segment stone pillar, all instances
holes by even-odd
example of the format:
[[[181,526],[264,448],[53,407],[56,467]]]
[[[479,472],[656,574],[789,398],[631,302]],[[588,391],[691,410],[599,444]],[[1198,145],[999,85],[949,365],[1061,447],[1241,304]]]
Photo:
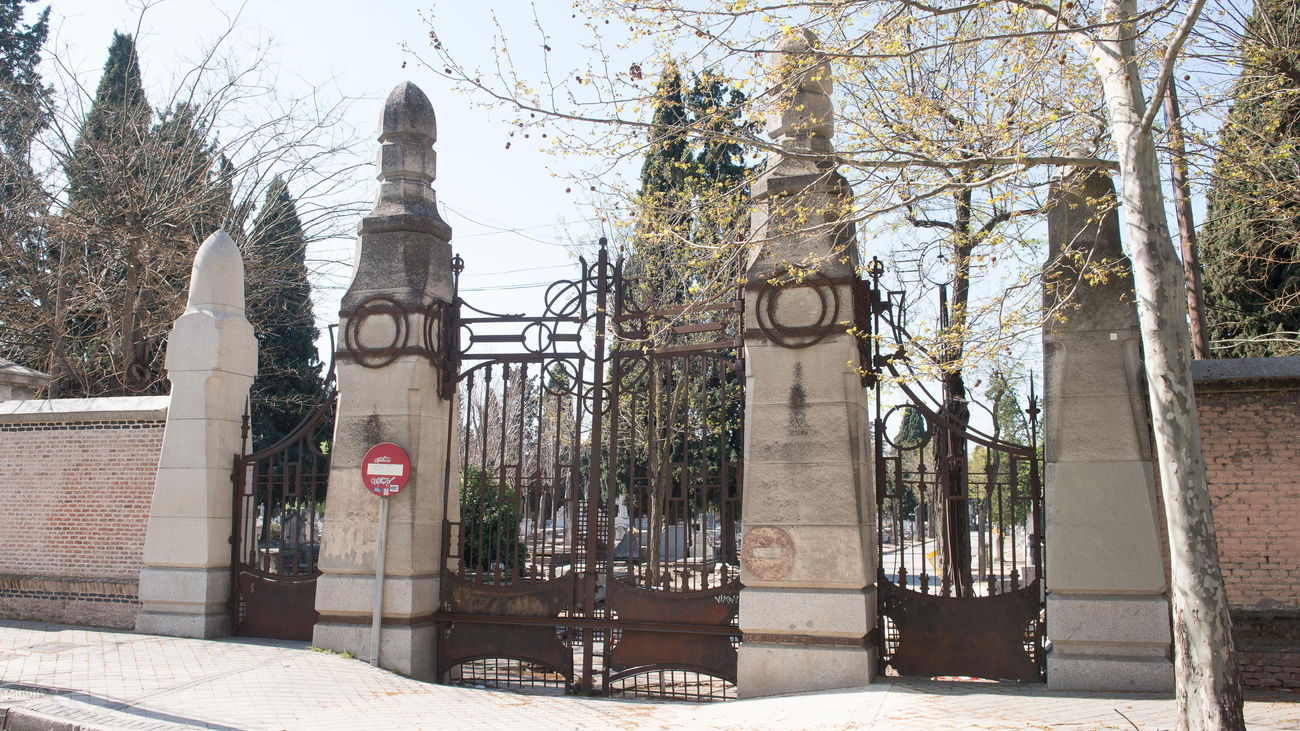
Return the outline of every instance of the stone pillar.
[[[1108,174],[1076,170],[1055,184],[1060,201],[1049,214],[1049,263],[1045,272],[1045,307],[1060,307],[1060,315],[1044,325],[1047,627],[1053,650],[1048,656],[1047,679],[1051,689],[1110,691],[1168,691],[1173,689],[1170,618],[1159,523],[1139,331],[1130,262],[1122,252],[1114,186]],[[1119,269],[1098,282],[1078,275],[1082,262]]]
[[[404,448],[413,462],[407,488],[390,500],[380,665],[415,678],[432,680],[435,670],[435,626],[432,618],[439,601],[444,504],[458,504],[456,485],[444,496],[448,437],[454,415],[453,403],[441,395],[441,374],[437,366],[439,308],[453,299],[451,229],[437,214],[434,190],[436,125],[433,107],[423,92],[410,82],[399,85],[385,101],[380,128],[379,187],[373,211],[361,221],[353,277],[340,305],[341,348],[336,367],[339,396],[316,599],[319,620],[313,634],[317,646],[369,657],[380,499],[362,487],[360,465],[365,451],[378,442],[392,442]]]
[[[243,262],[236,244],[220,229],[200,246],[193,265],[187,308],[175,323],[167,341],[166,366],[171,384],[171,394],[143,555],[139,587],[141,609],[137,617],[137,632],[206,638],[229,634],[230,569],[232,522],[232,458],[241,452],[241,425],[249,390],[257,370],[257,343],[251,325],[245,316]]]
[[[854,321],[852,291],[858,258],[852,228],[839,222],[839,213],[852,194],[843,178],[819,155],[831,152],[832,121],[830,64],[813,50],[816,38],[806,31],[787,38],[778,51],[777,113],[768,122],[768,135],[792,154],[774,156],[754,189],[753,237],[746,300],[750,320],[745,339],[747,377],[740,623],[744,636],[738,659],[738,693],[745,697],[866,685],[873,678],[877,656],[870,634],[876,623],[876,573],[875,512],[866,393],[858,371],[858,341],[842,324]],[[791,268],[816,272],[790,277]]]

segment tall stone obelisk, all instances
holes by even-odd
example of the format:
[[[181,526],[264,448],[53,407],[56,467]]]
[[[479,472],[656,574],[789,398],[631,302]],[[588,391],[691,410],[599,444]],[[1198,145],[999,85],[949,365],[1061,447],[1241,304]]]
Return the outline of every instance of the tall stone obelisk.
[[[405,489],[390,500],[383,602],[380,665],[420,679],[432,679],[435,672],[435,627],[432,616],[438,607],[444,504],[456,505],[458,494],[444,496],[448,437],[454,410],[441,391],[437,306],[453,299],[451,229],[437,213],[434,189],[436,124],[433,107],[421,89],[408,82],[397,86],[385,101],[380,127],[379,186],[374,209],[361,221],[353,277],[340,306],[341,347],[336,368],[339,394],[316,602],[320,617],[314,632],[314,645],[369,657],[380,499],[362,486],[361,463],[365,451],[377,443],[392,442],[403,448],[412,460],[410,480]]]
[[[774,155],[754,189],[753,242],[747,276],[746,411],[740,624],[745,636],[738,656],[738,693],[746,697],[864,685],[873,678],[876,655],[870,634],[876,623],[876,541],[867,398],[858,370],[858,342],[843,325],[854,321],[852,287],[858,259],[852,226],[839,221],[852,192],[829,160],[832,149],[831,67],[816,50],[816,38],[806,30],[789,36],[774,55],[778,69],[772,93],[776,111],[768,121],[768,136],[785,151]]]
[[[1049,214],[1049,263],[1045,270],[1045,307],[1061,312],[1044,325],[1047,627],[1052,646],[1047,665],[1048,686],[1056,690],[1167,691],[1173,688],[1169,605],[1161,544],[1139,327],[1130,262],[1122,251],[1114,185],[1104,172],[1077,170],[1053,183],[1058,201]],[[1084,262],[1110,271],[1104,279],[1080,274]]]
[[[243,261],[235,242],[221,229],[199,246],[192,269],[187,307],[175,323],[167,342],[166,365],[172,388],[143,555],[140,585],[141,610],[137,616],[137,632],[207,638],[229,634],[230,571],[232,522],[231,478],[232,456],[240,453],[242,417],[257,367],[257,340],[245,314]]]

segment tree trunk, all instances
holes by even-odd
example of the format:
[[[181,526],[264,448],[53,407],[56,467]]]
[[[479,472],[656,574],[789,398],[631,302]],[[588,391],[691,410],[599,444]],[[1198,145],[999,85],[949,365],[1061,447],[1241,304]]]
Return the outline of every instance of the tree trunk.
[[[137,333],[136,306],[141,277],[138,240],[134,234],[128,234],[128,249],[126,259],[125,281],[118,317],[121,324],[115,345],[117,365],[118,395],[133,395],[136,391],[134,374]],[[128,215],[128,226],[132,225],[134,218]]]
[[[648,575],[647,588],[654,588],[661,580],[661,552],[664,490],[666,490],[663,459],[661,454],[664,416],[664,405],[660,400],[660,392],[667,390],[666,383],[661,387],[652,359],[647,365],[650,380],[648,437],[647,451],[649,474],[647,501],[649,510],[647,527],[648,533]]]
[[[1199,258],[1189,186],[1185,142],[1174,77],[1168,83],[1164,107],[1170,134],[1171,157],[1170,164],[1175,203],[1175,211],[1180,233],[1189,325],[1194,358],[1199,359],[1210,358],[1208,334],[1203,298]]]
[[[1152,134],[1141,127],[1145,104],[1135,53],[1132,23],[1115,25],[1113,38],[1099,39],[1088,52],[1100,75],[1120,164],[1125,230],[1133,255],[1135,284],[1150,401],[1172,560],[1172,611],[1180,729],[1244,729],[1242,695],[1230,618],[1220,567],[1191,374],[1192,353],[1185,308],[1186,298],[1181,265],[1167,229],[1158,163]],[[1108,0],[1104,17],[1133,18],[1135,0]]]
[[[947,321],[943,324],[945,337],[944,410],[950,428],[944,428],[938,447],[943,450],[940,474],[943,478],[946,583],[951,583],[954,597],[963,598],[971,596],[973,591],[969,521],[969,489],[965,429],[969,422],[969,410],[963,376],[964,343],[970,287],[970,261],[973,250],[971,227],[973,192],[969,187],[954,195],[955,213],[953,223],[953,299],[947,311]]]
[[[66,315],[67,279],[67,245],[65,237],[60,236],[59,241],[59,259],[58,274],[55,284],[55,297],[53,319],[51,326],[51,352],[50,383],[46,395],[52,399],[60,397],[62,383],[69,373],[64,336],[67,323]]]

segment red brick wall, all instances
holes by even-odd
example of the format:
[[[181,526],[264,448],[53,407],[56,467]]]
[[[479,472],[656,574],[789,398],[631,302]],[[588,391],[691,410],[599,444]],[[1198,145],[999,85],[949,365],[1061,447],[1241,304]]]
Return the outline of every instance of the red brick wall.
[[[0,617],[132,628],[138,604],[137,585],[164,424],[159,411],[44,414],[26,417],[4,416],[0,428]]]
[[[1198,379],[1196,384],[1198,412],[1225,585],[1232,610],[1243,682],[1249,688],[1300,690],[1300,379],[1288,377],[1250,379]]]
[[[1256,386],[1246,390],[1210,388],[1198,383],[1197,398],[1204,453],[1212,497],[1222,567],[1229,600],[1234,608],[1255,610],[1300,609],[1300,383],[1286,388]]]

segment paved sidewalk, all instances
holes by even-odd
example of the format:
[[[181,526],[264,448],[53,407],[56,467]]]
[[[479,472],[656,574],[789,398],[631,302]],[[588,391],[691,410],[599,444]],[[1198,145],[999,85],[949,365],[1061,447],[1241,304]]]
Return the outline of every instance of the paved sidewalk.
[[[425,684],[376,669],[358,660],[307,650],[302,643],[249,640],[202,641],[0,620],[0,709],[4,729],[429,729],[500,728],[555,729],[707,728],[1070,729],[1160,729],[1173,727],[1174,702],[1168,696],[1053,693],[1040,686],[894,680],[851,690],[709,704],[687,704],[528,695]],[[1282,693],[1251,697],[1246,716],[1251,729],[1300,729],[1300,699]]]

